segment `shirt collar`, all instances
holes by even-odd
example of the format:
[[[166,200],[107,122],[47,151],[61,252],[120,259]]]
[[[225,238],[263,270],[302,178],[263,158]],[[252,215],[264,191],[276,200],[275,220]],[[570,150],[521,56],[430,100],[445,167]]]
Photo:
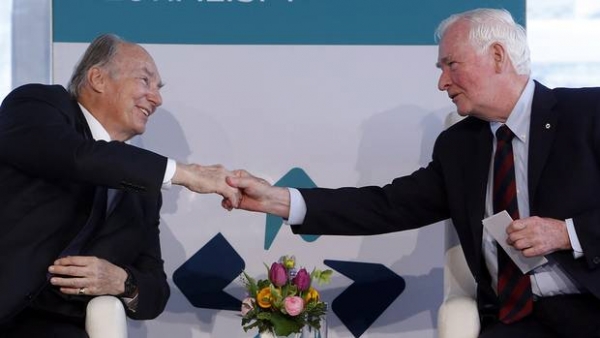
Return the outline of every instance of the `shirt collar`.
[[[109,134],[106,130],[96,118],[82,105],[78,103],[81,109],[89,127],[92,135],[93,139],[97,141],[102,140],[107,142],[111,142],[111,138]]]
[[[531,111],[534,91],[535,87],[533,79],[529,78],[529,79],[520,97],[505,123],[517,138],[523,142],[526,142],[529,131]],[[490,128],[495,135],[496,130],[503,124],[500,122],[490,122]]]

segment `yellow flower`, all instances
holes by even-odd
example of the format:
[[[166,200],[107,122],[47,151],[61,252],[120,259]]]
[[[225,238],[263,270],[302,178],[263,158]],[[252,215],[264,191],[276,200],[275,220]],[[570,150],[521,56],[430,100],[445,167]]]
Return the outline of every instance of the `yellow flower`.
[[[257,301],[258,305],[262,308],[270,308],[273,300],[270,289],[271,288],[267,287],[262,289],[261,289],[257,295]]]
[[[303,297],[303,298],[306,304],[307,303],[314,301],[319,301],[319,298],[320,296],[318,291],[312,287],[310,287],[305,293]]]
[[[281,261],[286,269],[293,269],[295,266],[295,256],[291,255],[293,256],[285,256],[281,257]]]

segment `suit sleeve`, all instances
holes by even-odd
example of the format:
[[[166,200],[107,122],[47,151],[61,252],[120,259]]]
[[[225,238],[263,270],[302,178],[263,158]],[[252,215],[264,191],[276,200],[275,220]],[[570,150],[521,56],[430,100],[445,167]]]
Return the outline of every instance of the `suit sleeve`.
[[[145,237],[148,245],[146,250],[140,255],[132,265],[128,267],[135,278],[138,289],[138,304],[135,312],[130,310],[126,307],[128,316],[133,319],[144,320],[153,319],[163,312],[170,294],[170,290],[167,282],[160,251],[160,245],[158,241],[158,226],[153,234],[147,233]]]
[[[405,230],[421,227],[448,218],[449,214],[444,181],[435,150],[433,160],[426,168],[420,169],[410,175],[398,178],[383,187],[371,186],[356,188],[325,189],[321,188],[307,189],[300,189],[307,206],[307,213],[303,224],[292,226],[294,233],[311,234],[350,235],[371,235]]]
[[[139,238],[137,239],[144,243],[141,251],[133,261],[132,263],[127,266],[135,278],[138,289],[138,304],[135,312],[130,310],[126,307],[128,316],[134,319],[144,320],[153,319],[163,312],[170,294],[170,291],[164,269],[164,264],[161,253],[159,233],[159,213],[161,202],[160,197],[157,208],[152,214],[152,216],[146,218],[147,222],[147,231],[138,232]]]
[[[574,216],[573,219],[578,238],[583,248],[585,260],[589,269],[598,271],[600,268],[600,206],[598,202],[595,202],[595,207],[591,207],[584,212]],[[596,92],[593,117],[593,123],[589,123],[591,132],[590,143],[593,148],[592,152],[595,156],[595,171],[594,176],[599,182],[600,170],[600,100],[597,99],[598,92]],[[587,196],[586,201],[582,205],[589,203],[588,201],[598,201],[597,197],[598,191],[597,189],[593,195]],[[594,188],[600,189],[600,185]],[[588,182],[590,182],[590,177],[588,176]]]
[[[0,110],[0,158],[9,163],[17,169],[36,177],[41,177],[50,180],[67,180],[133,191],[159,191],[163,180],[167,159],[155,153],[119,142],[95,141],[84,136],[83,128],[88,127],[81,121],[82,117],[76,102],[70,100],[62,87],[54,86],[50,90],[45,86],[33,86],[16,89],[5,99]],[[53,90],[57,93],[47,93]]]

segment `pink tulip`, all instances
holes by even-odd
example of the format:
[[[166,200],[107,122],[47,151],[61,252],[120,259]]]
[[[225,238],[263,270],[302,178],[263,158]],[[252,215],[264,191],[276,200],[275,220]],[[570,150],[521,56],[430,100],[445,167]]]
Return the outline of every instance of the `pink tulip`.
[[[287,273],[285,268],[283,264],[275,262],[272,265],[269,272],[269,279],[275,286],[280,287],[286,284],[287,280]]]
[[[303,291],[307,290],[310,286],[311,282],[311,278],[310,276],[305,268],[301,268],[297,273],[296,276],[293,281],[293,284],[297,286],[299,291]]]
[[[297,296],[289,296],[291,297],[286,297],[284,300],[284,307],[286,312],[291,316],[296,316],[303,312],[304,306],[304,300],[301,298]]]

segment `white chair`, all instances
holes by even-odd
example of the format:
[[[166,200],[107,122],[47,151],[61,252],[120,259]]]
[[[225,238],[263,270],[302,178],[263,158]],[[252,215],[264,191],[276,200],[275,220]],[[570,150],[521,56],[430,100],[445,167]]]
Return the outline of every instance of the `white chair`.
[[[86,331],[90,338],[127,338],[127,327],[125,310],[122,303],[117,297],[111,296],[96,296],[88,304],[86,311],[86,318],[85,323]]]
[[[446,225],[446,248],[444,270],[444,297],[443,302],[439,309],[438,316],[438,334],[439,338],[477,338],[480,330],[480,323],[476,300],[476,284],[467,264],[455,231],[449,220]]]

